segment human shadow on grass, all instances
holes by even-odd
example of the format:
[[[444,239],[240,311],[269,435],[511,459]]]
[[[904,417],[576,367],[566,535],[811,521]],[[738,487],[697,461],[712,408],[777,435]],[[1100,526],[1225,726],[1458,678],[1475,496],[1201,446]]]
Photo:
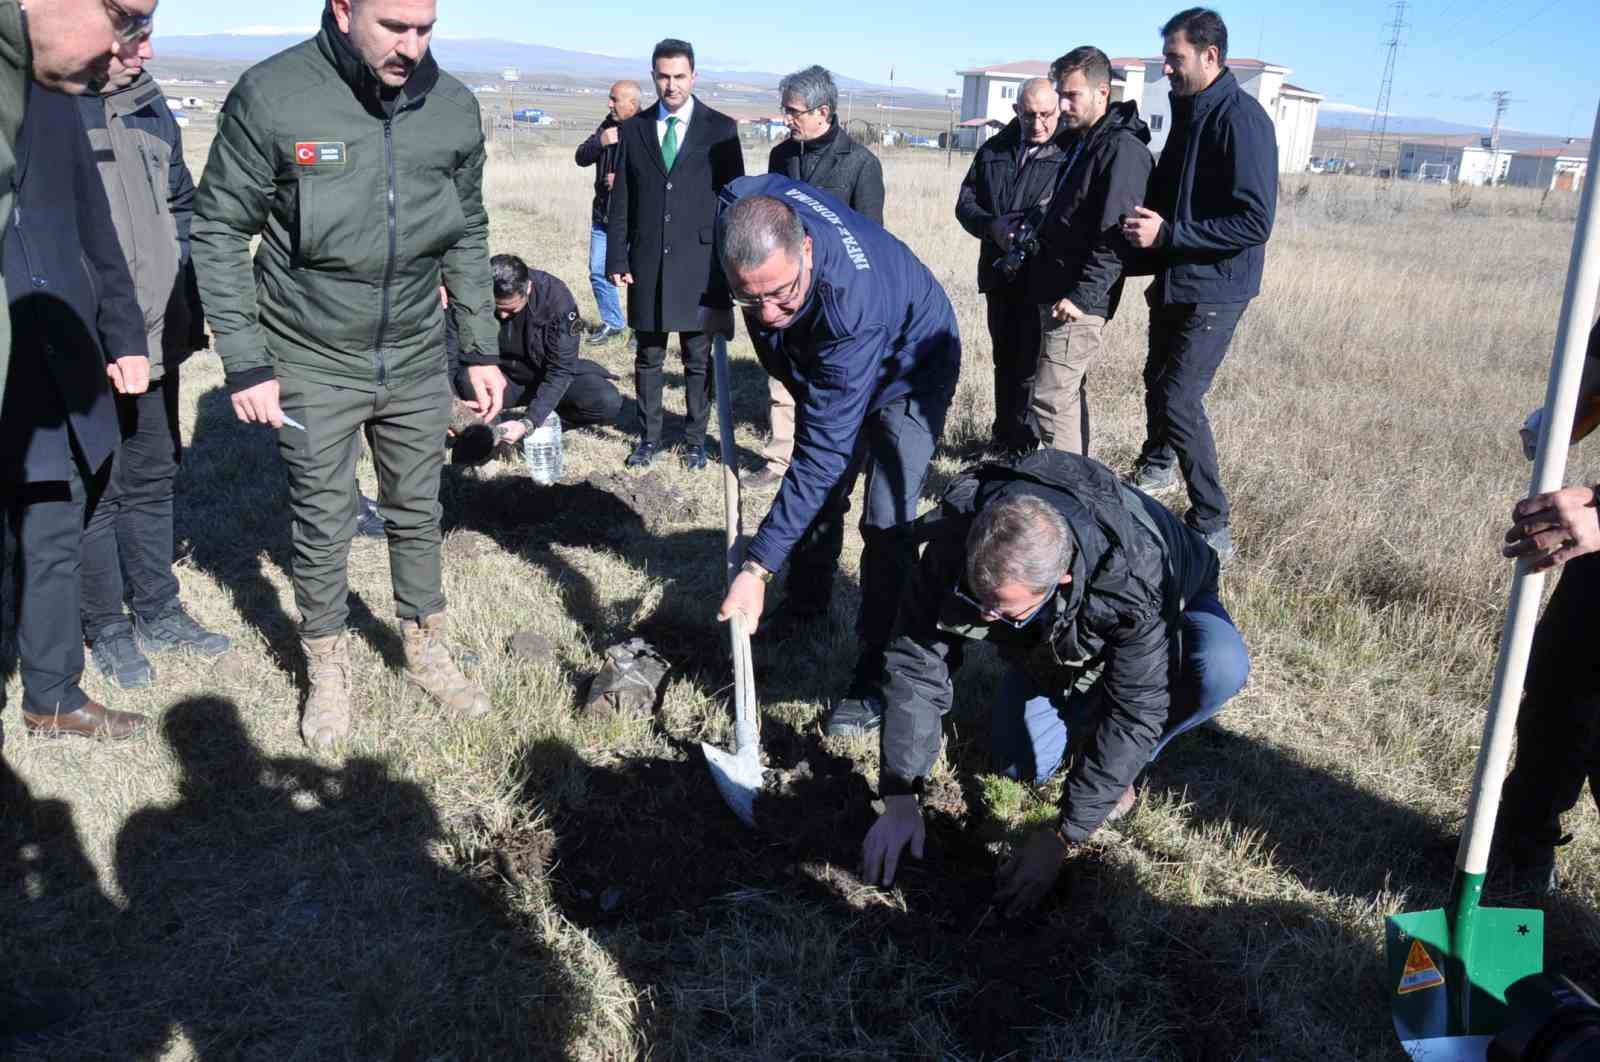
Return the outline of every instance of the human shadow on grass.
[[[1098,1021],[1163,1030],[1169,1054],[1208,1061],[1246,1057],[1319,1058],[1352,1053],[1296,1040],[1309,1023],[1345,1037],[1352,995],[1382,1008],[1376,984],[1289,1001],[1286,982],[1263,976],[1252,953],[1303,954],[1308,965],[1331,955],[1345,968],[1370,964],[1370,948],[1325,922],[1309,905],[1286,902],[1242,903],[1224,908],[1158,902],[1129,867],[1089,851],[1076,856],[1038,913],[1005,919],[993,903],[998,858],[970,801],[950,785],[934,785],[924,798],[930,829],[924,859],[904,862],[893,893],[865,887],[858,877],[859,846],[874,817],[868,783],[829,743],[767,719],[763,737],[773,774],[755,806],[756,830],[743,828],[725,807],[698,753],[689,748],[592,767],[559,742],[533,742],[519,756],[524,801],[543,815],[556,838],[547,881],[565,918],[590,930],[637,988],[658,1000],[642,1033],[663,1057],[759,1057],[786,1021],[805,1038],[783,1045],[809,1059],[876,1053],[980,1059],[1071,1055],[1036,1039],[1042,1026],[1089,1027]],[[1117,1054],[1111,1040],[1094,1057]]]
[[[160,1056],[180,1032],[201,1059],[369,1058],[561,1058],[587,994],[570,970],[515,919],[498,880],[442,865],[435,853],[445,831],[425,791],[378,759],[356,758],[335,766],[305,758],[264,756],[248,739],[233,703],[219,698],[191,698],[174,705],[162,718],[162,736],[183,766],[177,797],[170,805],[146,807],[127,820],[115,843],[115,873],[123,908],[102,895],[63,804],[32,800],[12,776],[5,777],[5,899],[0,917],[9,956],[28,957],[18,980],[53,982],[71,991],[80,1004],[74,1014],[21,1050],[19,1057],[138,1058]]]
[[[279,590],[266,575],[266,563],[288,574],[293,568],[287,479],[272,430],[238,421],[226,388],[217,387],[199,396],[194,432],[180,468],[174,534],[196,567],[228,589],[244,621],[260,633],[277,663],[286,672],[300,674],[299,625],[283,607]],[[350,627],[372,647],[392,670],[404,666],[403,645],[394,624],[377,618],[358,593],[350,591]],[[372,548],[358,541],[352,549]]]

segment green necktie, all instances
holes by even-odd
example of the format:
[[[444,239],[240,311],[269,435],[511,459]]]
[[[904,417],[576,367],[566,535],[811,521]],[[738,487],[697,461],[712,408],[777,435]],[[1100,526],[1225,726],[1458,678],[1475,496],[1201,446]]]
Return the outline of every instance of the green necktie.
[[[679,145],[676,129],[679,119],[675,116],[669,116],[666,120],[667,128],[661,146],[662,156],[666,169],[670,172],[674,165]]]

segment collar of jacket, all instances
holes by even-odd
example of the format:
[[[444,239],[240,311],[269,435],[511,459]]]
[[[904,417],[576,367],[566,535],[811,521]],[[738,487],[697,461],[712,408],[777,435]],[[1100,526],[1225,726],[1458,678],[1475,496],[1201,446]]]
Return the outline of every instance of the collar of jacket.
[[[841,129],[836,120],[830,118],[830,126],[827,132],[811,141],[798,141],[802,153],[813,152],[830,148],[840,139]],[[841,148],[848,149],[849,138],[845,135]]]
[[[1237,82],[1230,69],[1225,66],[1213,83],[1201,92],[1191,97],[1182,97],[1169,91],[1169,97],[1173,109],[1174,119],[1178,117],[1180,108],[1189,111],[1191,119],[1197,121],[1201,119],[1224,99],[1232,95],[1237,89]]]
[[[163,96],[163,91],[148,71],[142,71],[138,77],[126,87],[102,94],[106,111],[109,116],[118,118],[133,114],[144,109]]]
[[[422,57],[397,95],[386,102],[383,93],[386,87],[356,50],[346,34],[338,28],[330,4],[324,11],[321,28],[316,38],[321,51],[366,109],[376,117],[387,119],[400,110],[416,105],[437,84],[439,71],[430,48]]]
[[[1119,101],[1110,104],[1106,113],[1089,131],[1083,140],[1086,147],[1120,131],[1126,131],[1144,143],[1149,144],[1150,136],[1148,125],[1139,116],[1137,103],[1131,101]]]

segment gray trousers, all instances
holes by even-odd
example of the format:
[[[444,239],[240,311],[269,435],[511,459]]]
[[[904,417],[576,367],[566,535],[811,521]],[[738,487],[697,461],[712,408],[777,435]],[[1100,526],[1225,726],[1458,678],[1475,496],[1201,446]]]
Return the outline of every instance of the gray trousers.
[[[280,404],[285,413],[306,426],[305,432],[285,425],[279,432],[279,448],[288,472],[292,520],[293,582],[303,637],[321,637],[343,630],[348,618],[348,553],[357,522],[356,468],[360,434],[366,430],[378,479],[378,509],[387,529],[391,576],[397,616],[415,620],[443,611],[438,493],[452,397],[445,373],[371,391],[291,379],[280,379]]]

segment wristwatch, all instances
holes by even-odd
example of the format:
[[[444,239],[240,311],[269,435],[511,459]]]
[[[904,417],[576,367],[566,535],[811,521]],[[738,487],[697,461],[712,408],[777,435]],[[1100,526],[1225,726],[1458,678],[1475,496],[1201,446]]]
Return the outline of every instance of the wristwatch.
[[[773,573],[752,560],[747,559],[741,564],[740,571],[758,578],[763,583],[769,583],[773,577]]]

